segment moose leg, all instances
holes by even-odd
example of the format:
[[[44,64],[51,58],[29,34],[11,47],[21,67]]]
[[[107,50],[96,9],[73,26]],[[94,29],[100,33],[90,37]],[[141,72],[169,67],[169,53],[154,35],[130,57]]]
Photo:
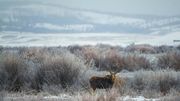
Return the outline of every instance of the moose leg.
[[[92,93],[90,94],[95,95],[95,92],[96,88],[94,87],[92,87]]]
[[[111,89],[112,88],[106,88],[106,92],[109,92]]]

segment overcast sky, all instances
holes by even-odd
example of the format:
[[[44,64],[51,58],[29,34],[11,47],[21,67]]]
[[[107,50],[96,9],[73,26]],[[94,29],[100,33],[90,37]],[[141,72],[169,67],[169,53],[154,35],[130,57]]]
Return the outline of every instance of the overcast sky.
[[[59,1],[59,4],[64,5],[70,7],[81,8],[95,10],[99,11],[112,12],[120,13],[137,14],[144,14],[161,15],[180,15],[180,0],[56,0]]]
[[[141,14],[160,15],[180,15],[180,0],[0,0],[0,10],[2,10],[12,6],[13,5],[34,4],[43,3],[48,4],[52,4],[61,5],[73,8],[77,8],[88,9],[97,11],[110,12],[118,13],[137,14]]]

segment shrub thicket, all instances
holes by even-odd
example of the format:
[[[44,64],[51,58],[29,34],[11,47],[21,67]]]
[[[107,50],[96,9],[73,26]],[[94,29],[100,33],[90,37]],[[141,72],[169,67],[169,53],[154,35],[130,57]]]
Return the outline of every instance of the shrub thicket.
[[[22,54],[18,54],[18,52],[5,52],[1,55],[0,68],[0,86],[1,90],[15,91],[28,90],[34,90],[38,91],[43,90],[43,86],[46,85],[46,86],[57,85],[61,86],[63,88],[69,87],[73,85],[74,83],[78,81],[78,77],[84,67],[84,64],[79,58],[67,51],[62,51],[62,52],[55,55],[56,54],[49,53],[46,51],[40,55],[39,56],[39,51],[31,51],[30,53],[34,53],[33,54],[32,56],[26,56],[30,54],[29,53],[29,50],[25,50]]]
[[[158,71],[139,71],[135,73],[135,77],[131,79],[130,84],[129,83],[130,87],[128,88],[133,88],[134,90],[138,90],[139,92],[146,91],[153,91],[153,90],[157,92],[161,92],[163,95],[169,93],[169,91],[172,89],[176,89],[179,93],[180,89],[180,72],[176,72],[171,70],[162,70]]]
[[[21,90],[21,89],[24,85],[25,81],[24,83],[25,76],[24,75],[26,72],[26,68],[27,70],[25,62],[16,54],[14,53],[7,53],[2,55],[2,60],[0,62],[1,66],[0,64],[0,79],[1,83],[0,81],[1,86],[0,88],[3,88],[10,91],[17,91]]]
[[[125,69],[131,71],[136,71],[142,69],[147,70],[151,70],[152,66],[151,62],[146,58],[147,54],[140,55],[140,53],[131,53],[124,51],[119,47],[112,47],[104,45],[98,46],[83,46],[67,47],[69,48],[63,47],[38,47],[6,48],[4,46],[0,53],[0,90],[16,91],[29,90],[41,91],[47,89],[44,87],[52,87],[66,88],[71,87],[76,84],[80,84],[80,77],[85,76],[80,73],[84,70],[90,69],[86,67],[92,67],[97,68],[100,70],[110,71],[108,70],[120,71]],[[155,90],[161,92],[167,93],[171,88],[179,90],[180,87],[177,85],[180,85],[179,74],[178,70],[180,69],[180,52],[176,51],[171,51],[165,52],[158,54],[158,61],[155,65],[161,69],[165,69],[170,68],[178,71],[149,71],[137,72],[135,77],[128,82],[128,88],[140,91],[149,90]],[[95,75],[94,71],[91,75]],[[89,79],[85,80],[88,82]],[[155,57],[157,55],[152,55]]]
[[[163,68],[169,68],[177,70],[180,70],[180,52],[176,51],[178,52],[169,52],[164,54],[160,56],[159,55],[158,62],[158,67]]]
[[[41,67],[42,76],[45,84],[50,85],[57,85],[61,84],[62,87],[65,88],[72,85],[77,81],[78,81],[78,76],[80,73],[80,69],[81,71],[84,67],[83,63],[76,57],[72,54],[68,53],[57,56],[51,56],[47,58],[46,59],[42,64]]]

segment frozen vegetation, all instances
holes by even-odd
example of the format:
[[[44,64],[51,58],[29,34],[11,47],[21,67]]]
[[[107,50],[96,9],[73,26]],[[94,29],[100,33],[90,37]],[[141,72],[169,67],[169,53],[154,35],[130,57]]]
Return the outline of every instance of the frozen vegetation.
[[[126,101],[173,101],[178,101],[180,93],[180,46],[168,46],[164,45],[160,46],[154,46],[146,44],[141,44],[137,45],[133,44],[125,47],[118,46],[114,46],[102,44],[96,45],[86,45],[82,46],[76,45],[69,46],[49,47],[0,47],[0,100],[10,101],[37,101],[41,100],[50,101],[75,101],[117,101],[121,100]],[[120,84],[114,84],[113,88],[109,90],[97,89],[93,95],[89,82],[89,79],[93,76],[102,76],[107,75],[110,71],[118,72],[116,76],[117,80],[124,81]]]

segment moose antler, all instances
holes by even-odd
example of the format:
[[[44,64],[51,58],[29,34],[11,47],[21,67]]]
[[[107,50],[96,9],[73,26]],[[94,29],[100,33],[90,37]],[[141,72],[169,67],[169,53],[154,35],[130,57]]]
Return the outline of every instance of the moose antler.
[[[116,75],[119,71],[112,72],[111,68],[109,71],[110,75]]]

